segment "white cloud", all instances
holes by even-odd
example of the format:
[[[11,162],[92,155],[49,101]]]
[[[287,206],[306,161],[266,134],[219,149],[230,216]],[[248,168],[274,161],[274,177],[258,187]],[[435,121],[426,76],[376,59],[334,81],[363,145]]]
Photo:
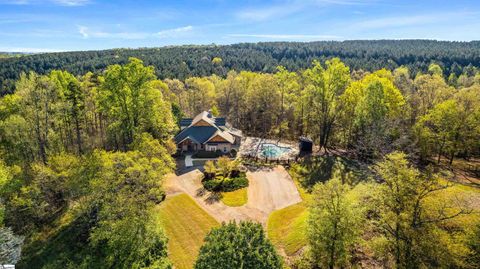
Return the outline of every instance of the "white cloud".
[[[86,5],[90,3],[90,0],[50,0],[54,3],[58,5],[67,6],[82,6]]]
[[[282,3],[270,6],[262,7],[255,7],[238,11],[235,15],[239,19],[247,21],[264,21],[269,19],[273,19],[287,16],[298,12],[305,9],[315,7],[323,7],[337,5],[363,5],[372,3],[377,1],[375,0],[291,0],[289,1],[285,1]]]
[[[266,39],[285,40],[327,40],[340,39],[343,37],[332,35],[316,35],[294,34],[229,34],[228,37],[249,38],[262,38]]]
[[[190,32],[193,30],[193,26],[189,25],[188,26],[170,29],[160,31],[156,33],[156,36],[160,37],[160,38],[177,37],[185,33]]]
[[[388,17],[382,18],[362,21],[353,25],[357,28],[366,29],[386,28],[393,27],[398,27],[415,25],[420,24],[433,23],[442,20],[440,17],[425,15],[420,15],[416,16],[410,16],[392,17]]]
[[[252,20],[255,21],[262,21],[267,20],[271,18],[276,18],[281,17],[292,14],[298,11],[302,8],[300,5],[284,5],[280,6],[275,6],[264,8],[259,8],[244,10],[237,13],[236,16],[240,19],[248,21]]]
[[[85,38],[88,38],[89,36],[88,32],[88,28],[84,26],[78,26],[78,30],[81,35]]]
[[[79,25],[78,28],[78,33],[84,38],[102,38],[125,39],[135,39],[158,38],[177,38],[182,36],[192,31],[194,27],[189,25],[189,26],[163,30],[156,33],[140,32],[107,32],[103,31],[93,30],[85,26]]]
[[[477,17],[478,13],[466,12],[451,12],[447,13],[441,13],[429,14],[413,15],[392,17],[392,16],[375,19],[366,20],[351,24],[354,29],[370,29],[391,28],[421,25],[423,25],[444,22],[448,22],[460,18],[464,19],[472,15]]]
[[[150,36],[151,36],[151,34],[140,32],[109,32],[93,30],[85,26],[78,26],[78,31],[81,36],[86,39],[89,38],[103,38],[124,39],[144,39]]]

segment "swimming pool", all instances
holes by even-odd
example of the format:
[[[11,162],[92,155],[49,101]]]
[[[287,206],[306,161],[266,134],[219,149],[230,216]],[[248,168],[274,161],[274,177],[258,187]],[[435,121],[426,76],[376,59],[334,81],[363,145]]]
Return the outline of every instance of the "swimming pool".
[[[280,157],[285,154],[291,151],[291,148],[287,147],[282,147],[274,144],[268,143],[263,143],[261,146],[260,156],[271,158],[276,158]]]

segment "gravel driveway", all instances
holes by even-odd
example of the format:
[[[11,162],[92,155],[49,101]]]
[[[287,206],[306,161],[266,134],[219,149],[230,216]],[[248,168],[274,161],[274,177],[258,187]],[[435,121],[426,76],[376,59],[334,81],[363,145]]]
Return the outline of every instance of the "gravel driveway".
[[[201,182],[202,173],[197,169],[178,176],[173,174],[167,177],[165,184],[167,195],[182,192],[189,194],[200,206],[215,218],[219,222],[227,222],[231,220],[254,220],[264,224],[266,223],[268,216],[272,211],[283,208],[301,201],[300,196],[292,179],[281,165],[272,169],[265,168],[252,172],[247,172],[247,176],[249,180],[248,195],[248,201],[246,205],[239,207],[229,207],[216,199],[213,194],[205,190]]]

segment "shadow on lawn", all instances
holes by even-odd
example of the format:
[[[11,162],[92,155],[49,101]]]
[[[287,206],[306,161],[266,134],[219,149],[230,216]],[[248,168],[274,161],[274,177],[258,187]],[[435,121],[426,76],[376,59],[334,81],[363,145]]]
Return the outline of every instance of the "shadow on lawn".
[[[220,201],[222,197],[222,194],[219,192],[210,192],[208,196],[205,200],[207,204],[212,204],[216,203]]]
[[[336,172],[344,183],[348,183],[354,185],[362,181],[366,180],[372,176],[372,171],[365,165],[357,161],[340,156],[314,156],[316,157],[306,158],[292,170],[299,175],[299,179],[301,186],[310,191],[317,182],[325,182],[332,178],[332,177]]]
[[[25,246],[22,257],[28,258],[20,260],[16,267],[17,268],[76,268],[80,267],[97,268],[103,268],[102,264],[101,253],[96,249],[85,246],[88,245],[88,238],[89,224],[83,220],[77,219],[44,240],[39,240],[29,245]]]
[[[203,187],[200,188],[196,190],[196,196],[198,197],[202,197],[206,196],[205,201],[208,204],[212,204],[216,203],[220,201],[222,197],[222,193],[220,192],[211,192],[207,190]]]

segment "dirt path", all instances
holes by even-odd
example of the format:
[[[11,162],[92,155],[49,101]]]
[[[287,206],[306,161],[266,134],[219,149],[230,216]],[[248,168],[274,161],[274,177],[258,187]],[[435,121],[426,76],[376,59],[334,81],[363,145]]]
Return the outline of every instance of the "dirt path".
[[[255,220],[265,225],[269,214],[273,211],[300,202],[301,199],[293,181],[283,167],[279,166],[273,169],[264,169],[253,172],[248,172],[247,176],[249,180],[248,197],[248,201],[245,206],[237,207],[229,207],[225,205],[209,192],[205,191],[201,182],[202,173],[197,169],[178,176],[173,174],[168,177],[165,183],[165,188],[168,196],[180,192],[184,192],[188,194],[205,210],[215,218],[219,222],[227,222],[231,220]]]

